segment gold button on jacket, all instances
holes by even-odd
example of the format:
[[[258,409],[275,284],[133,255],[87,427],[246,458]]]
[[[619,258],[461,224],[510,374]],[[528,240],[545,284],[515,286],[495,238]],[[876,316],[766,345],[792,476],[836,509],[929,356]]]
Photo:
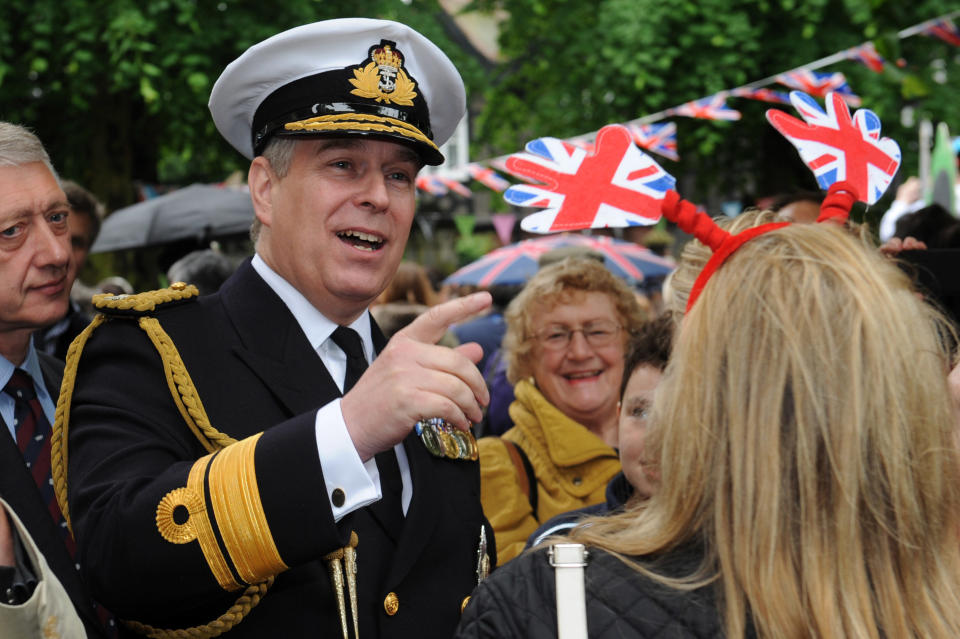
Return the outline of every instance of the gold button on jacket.
[[[399,599],[395,592],[389,592],[384,599],[384,608],[387,615],[392,616],[398,612],[399,606]]]

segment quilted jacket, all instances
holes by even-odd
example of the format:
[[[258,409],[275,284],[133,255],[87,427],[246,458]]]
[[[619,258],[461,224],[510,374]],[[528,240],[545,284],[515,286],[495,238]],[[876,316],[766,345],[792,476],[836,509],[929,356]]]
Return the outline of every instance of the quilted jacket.
[[[591,639],[621,638],[692,639],[723,636],[721,619],[716,606],[714,588],[709,586],[690,592],[680,592],[646,578],[616,557],[591,547],[585,574],[588,634]],[[555,639],[557,635],[555,577],[545,549],[524,554],[492,573],[490,577],[478,586],[466,607],[455,635],[456,639]],[[700,561],[699,550],[687,548],[669,554],[651,565],[657,572],[674,576],[688,575],[695,571]]]

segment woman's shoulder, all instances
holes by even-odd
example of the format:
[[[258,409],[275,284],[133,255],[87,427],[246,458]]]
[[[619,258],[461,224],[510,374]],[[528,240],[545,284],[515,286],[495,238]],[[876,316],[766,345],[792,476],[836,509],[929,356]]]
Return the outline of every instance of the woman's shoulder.
[[[498,568],[484,581],[478,585],[463,613],[456,635],[457,639],[529,638],[534,639],[556,637],[555,588],[553,571],[544,549],[525,553]]]
[[[670,578],[689,577],[697,572],[704,558],[698,547],[687,547],[654,557],[622,557],[597,548],[591,548],[585,575],[588,612],[591,636],[682,637],[694,638],[719,636],[722,632],[722,623],[716,607],[713,586],[707,586],[690,590],[678,590],[637,569],[638,565],[659,575]]]
[[[584,576],[590,637],[650,637],[668,636],[695,638],[719,636],[722,628],[710,586],[690,591],[676,590],[638,571],[634,562],[639,562],[667,576],[678,577],[691,574],[699,565],[701,557],[695,549],[686,549],[656,558],[622,558],[599,548],[588,548],[588,558]],[[525,553],[497,570],[477,588],[464,614],[459,637],[467,638],[494,637],[556,637],[556,596],[554,570],[550,562],[548,546]]]

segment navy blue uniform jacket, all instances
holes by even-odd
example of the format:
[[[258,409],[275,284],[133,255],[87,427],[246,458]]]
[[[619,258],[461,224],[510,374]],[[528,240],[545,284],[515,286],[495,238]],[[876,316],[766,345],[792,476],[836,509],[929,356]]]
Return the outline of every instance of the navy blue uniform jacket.
[[[340,618],[324,555],[348,544],[351,531],[358,533],[359,630],[362,637],[450,637],[460,617],[461,604],[476,585],[477,548],[482,524],[478,462],[433,458],[413,432],[404,442],[412,475],[413,497],[402,530],[387,530],[367,508],[333,521],[315,438],[315,411],[340,395],[339,390],[288,309],[252,268],[248,259],[215,295],[164,304],[153,313],[177,348],[214,428],[240,440],[264,431],[254,450],[256,484],[273,541],[286,566],[262,600],[226,637],[341,637]],[[160,535],[157,520],[158,503],[170,492],[186,485],[192,465],[207,453],[185,423],[171,395],[158,351],[134,320],[115,316],[94,331],[80,359],[68,429],[70,511],[86,576],[96,597],[120,617],[162,628],[181,628],[210,622],[229,608],[241,591],[227,592],[214,577],[197,541],[175,545]],[[383,603],[389,592],[396,596],[397,612],[388,616]],[[374,343],[378,351],[385,346],[383,335],[374,327]],[[377,398],[370,397],[369,411],[378,411]]]

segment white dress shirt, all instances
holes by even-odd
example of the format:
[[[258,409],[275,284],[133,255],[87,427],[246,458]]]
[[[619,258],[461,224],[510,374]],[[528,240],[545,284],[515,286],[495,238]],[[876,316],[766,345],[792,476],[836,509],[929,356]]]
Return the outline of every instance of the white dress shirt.
[[[318,452],[334,518],[337,522],[348,513],[371,504],[382,497],[379,473],[374,457],[362,463],[347,430],[338,398],[317,410],[315,423]],[[341,392],[346,372],[346,355],[330,338],[337,325],[322,314],[295,288],[267,265],[258,254],[252,258],[252,266],[289,309]],[[403,484],[402,503],[404,514],[408,509],[413,494],[409,465],[402,442],[394,447]],[[367,311],[349,326],[360,335],[368,362],[372,362],[376,355],[372,344],[370,316]],[[331,495],[337,487],[343,491],[345,499],[341,506],[334,506]]]

